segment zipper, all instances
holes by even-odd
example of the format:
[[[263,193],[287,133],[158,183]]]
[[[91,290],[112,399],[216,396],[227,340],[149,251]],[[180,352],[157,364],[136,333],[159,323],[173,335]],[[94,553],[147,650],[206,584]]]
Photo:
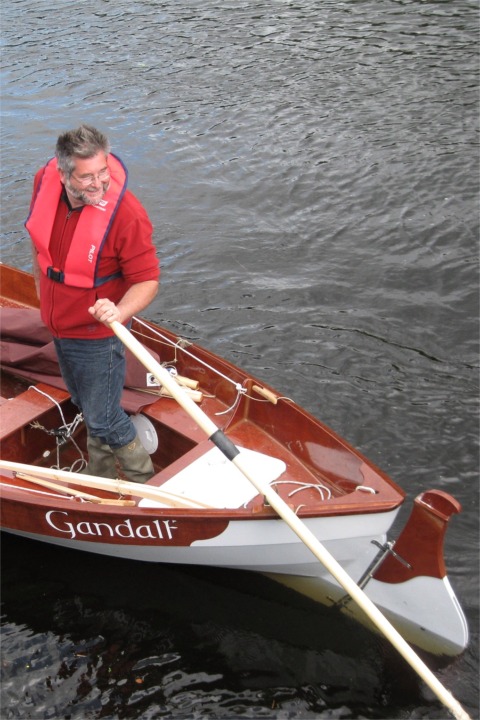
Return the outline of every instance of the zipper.
[[[51,263],[60,269],[64,269],[67,255],[70,247],[70,242],[66,248],[65,245],[65,236],[69,221],[74,212],[78,212],[81,208],[78,209],[67,206],[68,210],[66,215],[64,221],[59,242],[57,244],[57,253],[58,261]],[[50,324],[57,334],[58,330],[56,323],[54,321],[55,297],[57,289],[55,281],[51,286],[50,305]]]

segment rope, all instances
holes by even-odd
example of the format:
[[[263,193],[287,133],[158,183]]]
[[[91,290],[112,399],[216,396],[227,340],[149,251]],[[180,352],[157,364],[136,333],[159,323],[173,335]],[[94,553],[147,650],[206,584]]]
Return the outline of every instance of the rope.
[[[166,363],[161,363],[173,376],[176,372],[176,369],[170,365],[177,362],[177,349],[183,352],[200,364],[235,387],[237,393],[234,401],[230,407],[223,411],[215,413],[216,416],[226,415],[236,409],[241,397],[244,396],[255,402],[269,402],[269,400],[254,397],[247,393],[247,389],[241,384],[232,380],[232,379],[208,363],[187,350],[187,346],[194,344],[183,338],[177,338],[176,342],[167,337],[156,328],[150,325],[137,316],[133,316],[135,322],[146,328],[166,344],[175,349],[175,353],[174,360]],[[151,338],[135,329],[136,335],[147,340]],[[281,396],[276,399],[294,402],[291,398]]]
[[[54,469],[76,471],[77,465],[81,470],[86,464],[84,454],[73,436],[73,434],[77,428],[84,420],[82,413],[77,413],[70,424],[67,424],[60,404],[52,397],[47,393],[32,385],[29,388],[49,399],[57,408],[63,424],[59,427],[52,430],[46,428],[37,421],[32,422],[30,426],[35,429],[39,429],[50,435],[54,435],[56,442],[56,464],[51,467]],[[60,446],[68,440],[71,441],[79,453],[80,457],[72,463],[70,467],[60,468]],[[51,453],[51,451],[46,450],[43,455],[46,459]]]
[[[219,416],[227,414],[235,409],[239,402],[242,395],[246,395],[246,388],[237,385],[237,394],[235,399],[233,403],[230,407],[223,411],[216,412],[214,415]]]
[[[298,487],[290,492],[287,497],[290,497],[299,492],[306,489],[313,489],[318,491],[321,497],[322,501],[326,499],[330,499],[332,496],[330,489],[327,487],[318,483],[308,483],[296,481],[282,480],[271,482],[272,486],[283,484],[297,485]],[[324,492],[326,493],[327,497],[324,497]]]
[[[151,331],[155,335],[160,338],[171,347],[177,348],[199,363],[225,380],[234,386],[238,393],[243,394],[245,391],[241,384],[234,381],[226,375],[210,365],[206,361],[202,360],[187,350],[185,346],[186,344],[191,345],[192,343],[181,338],[178,338],[177,342],[174,342],[159,331],[136,316],[134,316],[134,320],[138,323]],[[148,338],[137,331],[136,332],[137,335]]]
[[[369,486],[363,485],[359,485],[357,486],[356,486],[355,490],[372,494],[376,494],[377,492],[375,489]]]
[[[47,393],[39,389],[35,386],[31,385],[28,389],[34,390],[48,399],[53,403],[56,405],[60,415],[63,422],[63,427],[66,427],[66,424],[62,409],[61,408],[60,404],[52,397]]]

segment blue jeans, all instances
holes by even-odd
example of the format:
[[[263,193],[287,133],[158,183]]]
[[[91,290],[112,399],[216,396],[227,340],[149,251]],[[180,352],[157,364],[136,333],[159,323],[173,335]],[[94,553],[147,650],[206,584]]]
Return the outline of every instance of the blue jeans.
[[[136,430],[129,417],[120,405],[126,370],[125,347],[117,336],[93,340],[83,339],[63,339],[53,338],[62,376],[74,403],[82,411],[90,436],[100,438],[113,449],[117,449],[130,443],[136,436]]]

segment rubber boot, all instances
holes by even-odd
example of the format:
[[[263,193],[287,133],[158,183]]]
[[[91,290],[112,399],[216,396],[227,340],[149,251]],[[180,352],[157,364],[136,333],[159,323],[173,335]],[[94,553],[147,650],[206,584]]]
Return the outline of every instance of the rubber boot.
[[[112,479],[118,477],[118,472],[116,468],[116,463],[114,454],[109,445],[103,443],[100,438],[88,435],[87,441],[88,461],[87,465],[82,471],[82,473]]]
[[[154,468],[149,454],[145,449],[137,435],[132,442],[118,449],[113,450],[114,455],[118,460],[122,470],[126,477],[132,482],[143,483],[147,482],[154,474]]]

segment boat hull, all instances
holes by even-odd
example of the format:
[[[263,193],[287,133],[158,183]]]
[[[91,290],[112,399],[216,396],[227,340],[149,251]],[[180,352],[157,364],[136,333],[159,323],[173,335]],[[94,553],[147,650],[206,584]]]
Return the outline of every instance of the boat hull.
[[[313,554],[281,519],[229,521],[225,529],[217,534],[219,525],[214,519],[208,531],[209,520],[195,521],[180,518],[147,516],[140,520],[125,516],[113,520],[111,516],[92,518],[64,510],[49,510],[45,508],[43,514],[45,519],[43,532],[10,527],[4,522],[3,529],[26,538],[93,553],[146,562],[197,565],[311,577],[328,577],[328,573]],[[395,511],[369,517],[315,518],[306,520],[305,524],[336,558],[356,582],[378,554],[378,543],[384,543],[389,529],[396,515]],[[173,541],[177,528],[182,533]],[[199,534],[212,536],[199,539]]]
[[[469,644],[469,631],[465,616],[447,577],[439,578],[420,576],[414,579],[397,584],[393,587],[388,583],[369,580],[363,589],[366,595],[409,643],[430,654],[447,658],[460,655]],[[268,574],[270,578],[322,604],[335,605],[347,616],[354,619],[373,631],[377,630],[364,612],[351,600],[331,577],[300,577],[292,575]]]
[[[91,553],[143,562],[202,566],[259,572],[284,585],[325,605],[337,605],[342,612],[374,630],[375,628],[358,606],[345,596],[344,590],[281,520],[230,522],[226,530],[213,538],[193,541],[189,546],[145,542],[133,544],[125,536],[122,542],[104,542],[105,538],[84,534],[94,532],[97,524],[82,520],[76,524],[56,516],[57,534],[44,534],[11,529],[7,531],[24,538]],[[408,641],[423,650],[436,655],[455,656],[461,653],[468,644],[469,635],[465,617],[447,577],[439,578],[421,576],[394,585],[369,578],[363,591]],[[385,513],[382,517],[359,518],[353,527],[350,519],[325,518],[305,522],[309,528],[355,581],[359,582],[367,567],[373,563],[378,552],[378,544],[385,544],[386,532],[397,513]],[[110,526],[127,536],[133,533],[133,526],[126,517],[122,522]],[[369,535],[352,535],[362,525],[370,530]],[[160,533],[169,534],[164,528],[175,527],[175,522],[167,521]],[[146,522],[136,528],[160,527]],[[71,538],[74,527],[80,527],[80,533]],[[440,633],[438,617],[442,618]]]
[[[22,537],[81,551],[142,562],[205,566],[259,572],[323,604],[337,604],[343,612],[375,630],[362,611],[346,597],[344,591],[311,552],[280,518],[253,520],[192,519],[156,513],[137,515],[119,511],[116,515],[98,512],[96,518],[80,504],[79,510],[44,508],[33,513],[35,531],[9,527],[5,517],[9,513],[3,502],[4,529]],[[468,644],[468,630],[465,617],[447,578],[420,576],[402,582],[392,583],[368,578],[364,590],[367,595],[409,642],[430,653],[455,656],[462,652]],[[305,519],[305,524],[356,583],[361,582],[367,568],[372,566],[398,511],[365,515]],[[25,513],[19,525],[28,526]],[[43,517],[43,528],[38,528],[38,517]],[[443,620],[439,632],[439,616]],[[14,512],[18,518],[18,504]]]

